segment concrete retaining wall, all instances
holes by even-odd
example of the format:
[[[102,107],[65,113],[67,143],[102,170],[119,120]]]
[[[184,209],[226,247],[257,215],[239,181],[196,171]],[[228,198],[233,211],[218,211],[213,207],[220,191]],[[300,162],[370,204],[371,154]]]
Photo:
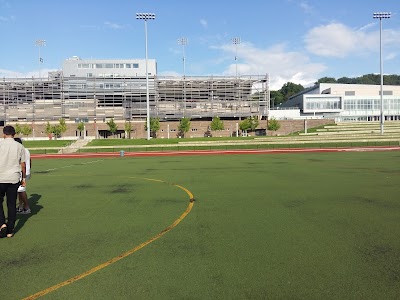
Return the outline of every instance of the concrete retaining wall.
[[[267,135],[286,135],[295,132],[305,130],[305,127],[311,128],[323,125],[335,123],[333,119],[310,119],[306,120],[278,120],[281,126],[277,132],[267,131]],[[77,139],[80,137],[104,138],[108,129],[106,122],[89,123],[85,123],[85,132],[79,132],[77,128],[77,123],[67,122],[67,130],[62,136],[69,139]],[[169,121],[165,122],[160,122],[160,129],[157,133],[157,138],[173,138],[177,137],[179,121]],[[203,137],[211,123],[209,120],[204,121],[192,120],[189,132],[185,134],[185,138],[196,137]],[[213,131],[212,134],[215,137],[228,137],[235,133],[238,126],[241,121],[237,120],[223,120],[225,130],[221,131]],[[28,123],[35,131],[26,138],[48,139],[49,138],[45,131],[47,122]],[[145,121],[131,121],[132,129],[131,138],[146,138],[147,134],[145,130]],[[125,138],[124,126],[124,122],[117,122],[119,132],[114,138]],[[267,120],[261,120],[257,129],[267,129]],[[58,122],[50,122],[50,124],[58,124]],[[24,125],[24,122],[19,122],[19,125]],[[15,126],[15,123],[9,123],[9,125]]]

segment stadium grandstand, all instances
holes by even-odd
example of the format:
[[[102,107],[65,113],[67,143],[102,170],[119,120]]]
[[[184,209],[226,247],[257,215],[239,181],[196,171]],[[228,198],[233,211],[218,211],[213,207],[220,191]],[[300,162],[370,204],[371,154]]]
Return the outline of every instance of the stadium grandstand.
[[[62,118],[68,121],[82,121],[87,122],[112,118],[116,120],[144,120],[147,115],[147,89],[145,69],[145,60],[83,60],[77,57],[65,60],[62,71],[48,73],[48,78],[4,78],[0,83],[0,119],[3,123],[23,121],[50,121]],[[257,116],[261,119],[269,111],[269,84],[268,75],[256,76],[225,77],[221,76],[209,77],[161,77],[157,76],[156,60],[149,60],[148,73],[150,116],[158,117],[162,120],[170,119],[174,120],[184,117],[193,119],[218,117],[232,119],[238,119],[250,116]]]

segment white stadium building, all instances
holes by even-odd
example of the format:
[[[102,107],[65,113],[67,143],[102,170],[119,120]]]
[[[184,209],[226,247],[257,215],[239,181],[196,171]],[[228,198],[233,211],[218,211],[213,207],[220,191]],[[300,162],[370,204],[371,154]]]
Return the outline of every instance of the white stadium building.
[[[175,120],[185,117],[195,120],[212,118],[216,116],[228,120],[240,120],[250,116],[255,116],[262,120],[273,118],[282,120],[311,119],[333,119],[337,121],[380,121],[380,85],[366,85],[322,83],[306,89],[278,107],[270,109],[269,75],[229,76],[205,76],[163,77],[157,75],[157,64],[155,59],[148,59],[148,81],[150,116],[157,117],[162,121]],[[117,121],[144,121],[147,115],[147,98],[146,61],[142,59],[82,59],[78,57],[73,57],[64,61],[62,71],[48,73],[47,78],[3,78],[0,82],[0,126],[9,122],[35,122],[56,121],[62,118],[71,122],[89,122],[113,119]],[[385,121],[400,120],[400,86],[383,85],[383,109]]]

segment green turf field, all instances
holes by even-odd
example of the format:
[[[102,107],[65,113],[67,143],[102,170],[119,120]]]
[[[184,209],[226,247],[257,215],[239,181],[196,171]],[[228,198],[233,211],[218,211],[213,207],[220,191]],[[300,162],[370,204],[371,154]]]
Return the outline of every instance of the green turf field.
[[[3,274],[0,285],[0,300],[22,299],[83,273],[148,241],[181,217],[190,204],[188,193],[174,184],[182,186],[194,195],[195,201],[192,210],[178,225],[138,251],[86,277],[48,293],[41,299],[400,299],[400,151],[385,152],[278,154],[113,158],[57,159],[37,159],[33,161],[33,175],[27,186],[33,215],[19,217],[15,238],[0,240],[0,269]]]

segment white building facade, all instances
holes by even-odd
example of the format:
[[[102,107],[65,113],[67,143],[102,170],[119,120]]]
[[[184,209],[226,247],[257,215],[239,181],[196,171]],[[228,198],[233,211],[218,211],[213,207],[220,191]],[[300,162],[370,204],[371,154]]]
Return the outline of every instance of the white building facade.
[[[64,61],[63,66],[63,77],[77,77],[88,78],[97,77],[101,78],[122,77],[146,77],[146,59],[82,59],[76,56],[75,56]],[[157,65],[155,59],[148,59],[148,63],[147,68],[149,76],[155,76],[157,73]]]
[[[281,108],[294,107],[299,108],[301,117],[333,118],[337,121],[379,121],[381,112],[381,89],[379,85],[343,84],[331,83],[321,83],[291,97],[288,101],[282,104]],[[389,121],[400,120],[400,86],[383,85],[383,113],[385,120]]]

